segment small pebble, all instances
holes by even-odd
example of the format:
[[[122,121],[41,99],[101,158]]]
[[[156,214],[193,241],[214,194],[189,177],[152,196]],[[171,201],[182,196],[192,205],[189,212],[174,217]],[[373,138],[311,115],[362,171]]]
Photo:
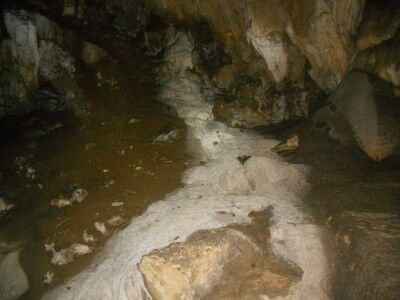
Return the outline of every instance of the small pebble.
[[[108,234],[107,233],[107,229],[104,223],[102,222],[95,222],[95,226],[96,230],[103,234],[104,235]]]
[[[45,275],[44,273],[44,282],[45,284],[49,284],[53,281],[54,275],[54,273],[49,271],[48,272],[47,271]]]
[[[94,236],[88,233],[87,230],[84,230],[83,235],[83,240],[87,243],[92,242],[96,241],[95,240]]]

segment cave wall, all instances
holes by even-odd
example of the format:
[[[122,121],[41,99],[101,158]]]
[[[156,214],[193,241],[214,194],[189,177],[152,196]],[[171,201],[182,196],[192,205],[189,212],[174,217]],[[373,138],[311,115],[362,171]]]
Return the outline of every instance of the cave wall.
[[[226,51],[236,60],[248,63],[254,63],[257,56],[261,56],[265,62],[262,68],[266,70],[271,81],[278,84],[289,78],[300,86],[305,72],[316,82],[321,89],[332,91],[341,81],[343,77],[351,67],[355,59],[361,51],[374,47],[393,37],[399,26],[400,10],[398,1],[384,5],[380,2],[361,0],[332,1],[326,0],[286,0],[220,1],[154,0],[153,4],[156,10],[161,13],[167,13],[177,20],[183,22],[187,21],[192,22],[203,20],[210,24],[212,28],[224,43]],[[305,58],[308,66],[302,62]]]
[[[0,117],[10,115],[24,115],[34,110],[41,109],[53,111],[67,108],[73,110],[75,115],[82,116],[86,114],[86,105],[82,100],[82,90],[79,86],[77,78],[79,66],[83,64],[93,65],[107,53],[75,32],[61,25],[54,20],[36,11],[10,6],[1,10],[0,19],[3,23],[0,29],[1,33],[0,38]]]
[[[400,79],[400,65],[398,52],[400,15],[399,0],[384,4],[380,1],[354,0],[335,1],[329,0],[225,0],[221,1],[207,0],[153,0],[149,1],[101,0],[71,1],[27,0],[23,3],[61,20],[71,20],[77,24],[83,24],[107,26],[119,34],[146,46],[150,54],[155,46],[149,40],[154,41],[154,35],[163,35],[154,28],[149,34],[147,25],[156,14],[166,23],[171,23],[190,32],[195,42],[200,62],[195,70],[205,73],[221,91],[222,96],[216,99],[215,112],[216,118],[231,125],[249,127],[280,123],[309,117],[314,108],[322,103],[325,93],[331,93],[342,80],[346,73],[353,69],[362,70],[376,74],[399,89]]]

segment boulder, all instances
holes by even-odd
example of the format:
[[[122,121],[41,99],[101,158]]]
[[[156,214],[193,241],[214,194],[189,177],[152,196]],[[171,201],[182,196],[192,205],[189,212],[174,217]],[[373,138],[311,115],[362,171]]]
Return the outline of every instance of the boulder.
[[[390,156],[396,152],[400,144],[400,103],[394,94],[391,86],[375,76],[370,75],[366,73],[353,71],[348,74],[336,90],[331,95],[328,99],[328,106],[320,109],[314,117],[314,122],[318,124],[325,123],[331,137],[338,139],[345,145],[348,145],[354,141],[368,156],[374,160],[378,161]]]
[[[258,299],[262,297],[286,296],[292,283],[298,280],[299,273],[270,254],[267,241],[269,236],[268,231],[266,231],[268,219],[264,212],[253,213],[253,223],[249,225],[233,225],[219,229],[201,230],[192,234],[185,242],[173,244],[144,256],[139,264],[139,269],[143,276],[146,288],[154,300],[161,299],[237,299]],[[222,216],[226,212],[218,212]]]

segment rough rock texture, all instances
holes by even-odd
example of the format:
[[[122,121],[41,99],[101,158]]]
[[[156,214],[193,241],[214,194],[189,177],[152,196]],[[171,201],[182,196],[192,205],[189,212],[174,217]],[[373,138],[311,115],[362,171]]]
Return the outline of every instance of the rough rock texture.
[[[400,105],[398,100],[393,93],[390,85],[377,78],[361,72],[350,72],[335,91],[328,99],[328,106],[318,111],[314,118],[314,122],[319,123],[324,122],[328,129],[331,136],[342,141],[345,145],[355,141],[373,160],[381,160],[393,154],[400,147]]]
[[[10,39],[1,41],[0,47],[1,52],[0,69],[0,117],[8,112],[17,112],[21,107],[25,109],[29,108],[29,97],[31,92],[35,91],[38,87],[39,59],[40,61],[38,46],[36,29],[32,20],[27,13],[21,11],[15,12],[5,11],[3,15],[6,29]]]
[[[49,84],[56,88],[61,95],[59,106],[66,104],[74,109],[77,114],[83,113],[84,109],[78,98],[80,91],[75,82],[75,74],[76,62],[69,50],[79,56],[79,50],[74,50],[83,42],[69,31],[62,29],[54,22],[39,14],[22,10],[12,9],[3,11],[5,25],[8,35],[0,41],[0,69],[0,116],[8,114],[23,114],[39,107],[35,95],[40,90],[42,83]]]
[[[368,49],[360,53],[359,57],[357,59],[354,64],[354,69],[366,71],[379,76],[384,80],[390,83],[397,88],[400,87],[400,53],[399,49],[400,45],[400,33],[396,38],[385,42],[373,48]]]
[[[398,1],[389,2],[375,1],[370,1],[373,4],[367,5],[363,20],[360,26],[357,41],[357,47],[358,51],[362,51],[380,44],[384,41],[391,39],[394,36],[400,25],[400,6]]]
[[[62,48],[53,41],[42,40],[39,47],[40,65],[40,70],[39,75],[43,78],[50,81],[57,79],[62,78],[74,77],[75,70],[74,61],[67,51]]]
[[[145,284],[153,299],[232,299],[236,298],[247,299],[256,299],[263,296],[269,297],[286,295],[293,280],[297,281],[298,274],[278,259],[269,253],[268,244],[267,218],[265,213],[253,213],[254,218],[252,223],[248,225],[233,225],[225,228],[210,230],[202,230],[191,235],[185,242],[173,244],[144,256],[139,265],[139,269],[143,275]],[[227,213],[222,211],[222,215]]]
[[[98,25],[104,29],[112,28],[116,34],[129,38],[135,39],[139,36],[141,31],[146,23],[148,18],[148,11],[146,8],[147,1],[141,0],[127,1],[129,0],[104,0],[82,1],[69,0],[61,1],[37,0],[26,0],[25,2],[43,11],[47,12],[56,17],[74,21],[90,23],[97,26]],[[80,28],[85,23],[79,23]]]
[[[342,274],[336,278],[336,285],[335,294],[338,299],[398,299],[400,295],[399,287],[400,285],[400,254],[399,250],[400,240],[400,221],[397,214],[350,211],[346,211],[332,217],[332,220],[329,225],[335,231],[335,245],[339,254],[338,260],[338,274]]]
[[[305,197],[304,201],[311,206],[314,214],[325,227],[324,235],[334,255],[335,263],[330,267],[337,272],[333,284],[333,299],[398,299],[400,294],[399,262],[400,246],[399,240],[400,208],[398,200],[400,196],[400,170],[397,165],[389,162],[376,163],[363,155],[361,151],[344,149],[323,135],[317,130],[313,130],[310,124],[302,123],[281,133],[283,138],[297,133],[300,142],[300,146],[296,153],[290,155],[293,162],[306,164],[312,168],[307,180],[312,184],[312,191]]]
[[[196,61],[193,67],[211,78],[221,90],[222,99],[218,99],[220,115],[224,114],[227,124],[244,127],[252,127],[308,118],[315,105],[322,102],[323,95],[316,90],[332,92],[357,60],[356,64],[392,83],[398,82],[396,56],[394,47],[387,51],[372,48],[392,39],[399,26],[400,6],[398,2],[355,0],[334,1],[330,0],[250,0],[211,1],[183,0],[121,1],[113,0],[95,1],[90,5],[84,1],[65,1],[58,3],[41,0],[26,0],[32,4],[57,16],[83,23],[98,24],[111,28],[119,34],[140,40],[143,32],[148,54],[159,55],[165,47],[165,28],[160,24],[169,22],[177,24],[189,32],[193,40]],[[243,88],[242,78],[249,78],[250,83]],[[152,22],[154,14],[160,22]]]
[[[288,34],[293,42],[307,58],[312,68],[308,73],[320,87],[327,90],[333,90],[341,81],[355,55],[355,47],[354,38],[362,18],[363,9],[365,4],[365,0],[346,0],[340,1],[318,0],[306,0],[300,1],[292,0],[287,2],[289,17],[289,22],[287,30]]]
[[[178,20],[188,20],[192,22],[203,19],[207,21],[224,43],[226,51],[232,56],[234,62],[238,61],[253,62],[256,54],[261,55],[265,63],[258,68],[267,70],[272,80],[277,84],[281,83],[284,79],[293,77],[291,70],[298,68],[304,68],[301,57],[306,57],[312,68],[309,73],[321,88],[331,90],[339,84],[349,65],[356,54],[355,37],[362,18],[365,0],[351,1],[330,1],[324,0],[302,1],[288,1],[284,3],[276,0],[260,1],[189,1],[155,1],[157,9],[169,12]]]

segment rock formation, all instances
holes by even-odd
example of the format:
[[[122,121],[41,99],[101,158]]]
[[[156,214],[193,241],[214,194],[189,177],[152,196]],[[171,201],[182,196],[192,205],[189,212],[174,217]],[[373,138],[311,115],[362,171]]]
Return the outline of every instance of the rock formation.
[[[276,124],[310,117],[315,108],[323,103],[324,92],[330,93],[340,84],[346,73],[355,68],[374,73],[398,87],[398,60],[396,48],[398,41],[396,35],[400,22],[400,6],[397,2],[384,4],[379,1],[354,0],[336,1],[325,0],[299,1],[258,0],[254,1],[205,1],[183,0],[121,1],[109,0],[90,5],[83,1],[63,1],[63,5],[42,0],[30,0],[29,3],[56,16],[79,22],[109,26],[124,36],[140,40],[142,33],[149,53],[158,53],[162,50],[165,32],[162,22],[177,24],[191,33],[194,43],[194,51],[199,60],[196,67],[209,76],[220,89],[217,101],[216,117],[234,126],[248,127]],[[93,60],[85,52],[91,44],[84,44],[82,50],[83,60]],[[145,24],[150,24],[156,15],[161,22],[152,22],[151,29]]]
[[[37,102],[36,94],[41,92],[42,87],[50,85],[54,87],[60,95],[57,107],[67,106],[73,109],[76,114],[83,114],[85,105],[79,101],[80,90],[75,80],[76,66],[76,60],[80,57],[89,64],[94,64],[107,54],[101,49],[93,46],[67,29],[63,29],[55,22],[37,13],[14,9],[3,10],[3,15],[7,37],[0,40],[1,53],[0,69],[0,116],[7,115],[22,115],[38,108],[43,108],[47,106]]]
[[[182,180],[184,187],[151,206],[114,237],[108,248],[112,255],[103,257],[85,271],[49,293],[44,298],[81,299],[93,298],[122,299],[230,299],[236,297],[247,299],[278,297],[286,299],[329,299],[331,295],[331,259],[327,254],[320,226],[299,199],[309,188],[306,181],[307,167],[287,163],[272,151],[277,142],[247,130],[259,126],[268,126],[310,118],[317,111],[313,119],[344,145],[356,145],[373,160],[380,161],[399,151],[400,142],[400,108],[398,96],[400,85],[399,45],[400,7],[398,3],[383,5],[373,0],[153,0],[121,1],[117,0],[69,1],[23,0],[49,16],[21,9],[4,9],[1,16],[0,39],[0,117],[27,113],[38,108],[71,107],[77,115],[82,111],[76,75],[79,66],[93,67],[110,53],[80,35],[84,30],[108,27],[126,41],[136,41],[156,66],[159,83],[158,100],[184,120],[188,128],[187,149],[201,164],[186,171]],[[18,264],[18,252],[12,252],[0,262],[0,272],[12,265],[16,272],[16,279],[1,281],[0,290],[12,291],[6,297],[13,298],[23,293],[28,286]],[[390,215],[360,215],[352,216],[361,235],[366,235],[371,220],[390,219]],[[350,282],[338,281],[352,295],[362,294],[367,282],[353,290],[348,286],[358,279],[349,274]],[[337,248],[348,247],[355,253],[359,244],[352,244],[353,236],[341,235]],[[258,228],[251,215],[266,209],[270,214]],[[52,88],[51,104],[38,99],[48,85]],[[356,253],[357,263],[370,271],[371,265],[366,258]],[[55,23],[54,17],[59,18],[80,34]],[[175,135],[169,133],[152,141],[164,142]],[[96,223],[96,229],[107,235],[104,223]],[[57,252],[72,257],[68,248]],[[379,262],[379,255],[372,251],[373,262]],[[339,265],[339,270],[349,271],[347,266]],[[377,298],[385,292],[376,291]],[[397,218],[393,223],[397,231]]]
[[[171,29],[160,72],[161,89],[159,99],[174,108],[188,127],[188,149],[193,151],[193,155],[206,163],[186,170],[183,179],[184,187],[164,199],[151,205],[143,215],[133,219],[129,226],[113,238],[111,256],[104,257],[95,265],[68,281],[67,286],[61,286],[45,296],[45,299],[107,298],[112,299],[147,299],[152,295],[156,300],[164,293],[171,299],[206,297],[218,299],[220,295],[230,298],[240,296],[241,290],[248,299],[258,297],[281,296],[287,299],[328,299],[330,293],[328,260],[320,234],[320,228],[308,213],[298,208],[302,205],[297,197],[307,191],[307,184],[304,180],[306,167],[287,163],[269,149],[278,143],[248,131],[231,128],[213,120],[212,103],[213,89],[208,81],[193,69],[195,58],[192,50],[194,46],[187,34]],[[261,216],[261,225],[251,225],[253,211],[270,210],[270,219],[265,214]],[[229,289],[230,278],[239,283],[250,282],[248,286],[242,285],[243,289]],[[241,265],[241,261],[248,270],[238,277],[229,275]],[[251,266],[255,257],[267,264]],[[245,157],[249,159],[239,161],[238,157]],[[271,225],[268,230],[268,219]]]
[[[339,86],[328,99],[328,106],[318,111],[314,118],[315,123],[325,122],[331,136],[342,141],[343,144],[348,144],[354,141],[373,159],[377,161],[381,160],[389,156],[398,150],[400,145],[400,125],[399,121],[400,113],[400,105],[394,94],[390,85],[380,79],[362,72],[349,72]]]
[[[10,38],[1,42],[1,61],[0,65],[1,69],[0,108],[0,115],[11,112],[15,112],[21,107],[26,110],[30,106],[30,93],[35,91],[38,87],[39,81],[39,53],[36,28],[33,24],[32,20],[27,13],[21,11],[14,13],[7,11],[3,13],[5,27]]]
[[[298,281],[301,275],[295,270],[269,253],[267,245],[268,233],[265,229],[268,218],[265,213],[252,213],[253,221],[250,225],[233,225],[229,227],[211,230],[202,230],[191,235],[185,242],[173,244],[144,256],[139,264],[139,268],[144,278],[146,286],[153,299],[221,299],[236,298],[239,294],[242,299],[253,299],[265,296],[272,297],[288,295],[290,286]],[[221,216],[226,213],[220,212]]]

